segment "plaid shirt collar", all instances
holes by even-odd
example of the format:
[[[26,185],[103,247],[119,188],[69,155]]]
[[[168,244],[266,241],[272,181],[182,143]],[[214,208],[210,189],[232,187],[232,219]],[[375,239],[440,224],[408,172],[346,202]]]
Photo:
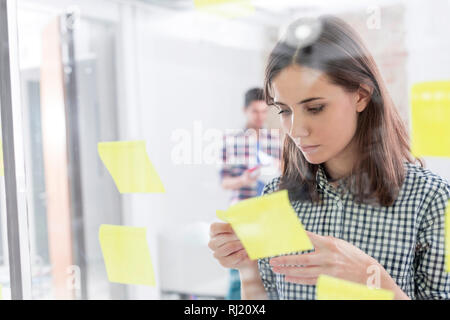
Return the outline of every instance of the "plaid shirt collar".
[[[338,183],[337,187],[332,186],[328,180],[325,168],[323,164],[320,164],[316,173],[316,179],[318,188],[329,194],[343,198],[348,196],[349,197],[354,198],[354,196],[358,191],[355,175],[351,175],[338,180],[337,183]],[[369,194],[368,183],[365,192],[366,194],[364,202],[371,205],[375,206],[379,206],[377,199],[374,194]],[[405,171],[407,170],[407,161],[403,161],[404,165]]]
[[[316,173],[316,181],[320,189],[327,191],[333,194],[334,194],[338,193],[336,191],[343,193],[348,193],[349,191],[345,186],[345,182],[350,178],[346,177],[348,178],[339,179],[337,188],[333,187],[328,180],[325,170],[325,169],[323,164],[319,164],[318,169]]]

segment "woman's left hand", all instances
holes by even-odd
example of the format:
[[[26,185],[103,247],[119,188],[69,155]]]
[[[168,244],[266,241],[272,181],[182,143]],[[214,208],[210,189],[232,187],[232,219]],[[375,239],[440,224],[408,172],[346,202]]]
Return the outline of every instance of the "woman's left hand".
[[[319,275],[324,274],[338,278],[359,283],[366,285],[368,278],[371,274],[369,267],[374,266],[384,269],[377,261],[355,246],[343,240],[329,236],[321,236],[307,231],[308,235],[315,248],[314,252],[297,255],[292,255],[282,256],[270,259],[270,264],[274,273],[285,274],[285,281],[301,284],[314,285]]]

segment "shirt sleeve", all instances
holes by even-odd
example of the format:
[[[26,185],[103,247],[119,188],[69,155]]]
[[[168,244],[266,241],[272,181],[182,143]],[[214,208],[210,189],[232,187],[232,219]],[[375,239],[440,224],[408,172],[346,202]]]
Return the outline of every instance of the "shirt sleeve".
[[[278,134],[274,134],[272,131],[271,134],[269,141],[270,145],[268,147],[268,154],[272,157],[278,160],[280,159],[281,151],[281,144],[280,135]]]
[[[272,270],[269,264],[270,258],[264,258],[262,259],[258,259],[258,267],[262,282],[268,297],[271,300],[278,300],[279,297],[276,285],[276,275]],[[262,195],[271,193],[275,191],[275,185],[278,181],[278,178],[276,178],[270,182],[264,187]]]
[[[227,138],[224,134],[223,139],[223,141],[221,153],[222,159],[222,166],[220,172],[220,179],[222,180],[226,177],[232,176],[231,175],[231,167],[228,160],[227,147]]]
[[[417,299],[450,299],[450,273],[446,272],[445,267],[445,213],[447,204],[450,198],[450,185],[446,183],[444,188],[439,188],[430,204],[426,213],[423,217],[419,228],[417,241],[415,263],[415,294]]]

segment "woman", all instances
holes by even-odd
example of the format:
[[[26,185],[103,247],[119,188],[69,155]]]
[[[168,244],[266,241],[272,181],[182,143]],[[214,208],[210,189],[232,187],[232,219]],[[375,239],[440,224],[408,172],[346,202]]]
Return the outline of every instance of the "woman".
[[[212,224],[209,246],[222,266],[240,270],[243,299],[314,299],[317,276],[324,274],[366,285],[375,279],[379,287],[393,291],[396,299],[450,299],[450,274],[444,271],[444,208],[450,198],[450,184],[444,179],[424,168],[421,161],[411,156],[407,132],[389,97],[375,63],[358,36],[346,23],[335,17],[323,16],[316,20],[317,24],[299,20],[289,26],[284,39],[277,43],[271,54],[266,68],[265,89],[267,104],[277,107],[286,137],[283,149],[283,174],[265,186],[264,195],[284,188],[288,190],[291,203],[314,245],[315,250],[252,261],[248,257],[241,243],[227,223]]]

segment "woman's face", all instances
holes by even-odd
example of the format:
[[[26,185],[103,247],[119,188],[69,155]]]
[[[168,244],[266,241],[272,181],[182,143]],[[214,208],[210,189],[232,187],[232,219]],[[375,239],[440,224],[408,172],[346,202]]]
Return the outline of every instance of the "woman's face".
[[[367,103],[366,99],[362,98],[358,92],[352,93],[346,92],[342,87],[332,84],[323,72],[309,68],[296,65],[292,65],[284,69],[273,79],[272,84],[275,104],[278,110],[283,130],[289,135],[300,149],[307,161],[313,164],[320,164],[332,159],[348,148],[356,132],[358,112],[362,111]],[[310,149],[306,146],[316,146]]]

